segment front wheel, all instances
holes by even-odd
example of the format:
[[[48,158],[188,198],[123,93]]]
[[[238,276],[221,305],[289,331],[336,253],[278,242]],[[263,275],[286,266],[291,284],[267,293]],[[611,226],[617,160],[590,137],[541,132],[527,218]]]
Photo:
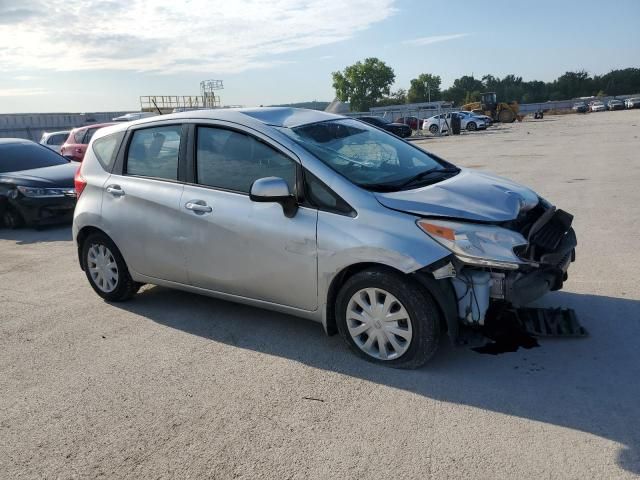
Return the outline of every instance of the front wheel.
[[[105,300],[114,302],[125,301],[134,296],[140,288],[140,284],[134,282],[130,275],[126,264],[119,250],[109,237],[101,233],[95,233],[88,236],[82,246],[82,265],[88,280],[95,292]]]
[[[438,133],[439,129],[439,127],[437,125],[433,124],[429,126],[429,129],[430,133],[434,134],[434,135]]]
[[[474,122],[469,122],[467,125],[466,129],[469,131],[473,131],[477,130],[477,124]]]
[[[418,285],[400,273],[376,269],[367,269],[351,277],[340,290],[336,303],[337,324],[339,332],[345,341],[354,352],[366,360],[396,368],[418,368],[427,362],[437,350],[440,333],[440,313],[432,297]]]
[[[20,213],[10,206],[7,205],[2,215],[2,222],[6,228],[13,229],[19,228],[25,224],[24,220],[20,214]]]

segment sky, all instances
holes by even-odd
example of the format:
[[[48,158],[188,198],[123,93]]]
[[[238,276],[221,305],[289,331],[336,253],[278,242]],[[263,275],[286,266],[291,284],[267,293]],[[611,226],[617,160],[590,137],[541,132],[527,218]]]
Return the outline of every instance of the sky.
[[[504,75],[512,73],[529,80],[551,81],[566,71],[584,69],[593,74],[602,74],[616,68],[640,67],[640,0],[593,1],[589,0],[486,1],[342,0],[0,0],[0,113],[55,112],[137,111],[141,95],[198,95],[200,80],[221,79],[225,83],[221,95],[223,105],[264,105],[335,98],[330,74],[366,57],[378,57],[394,69],[397,78],[392,89],[407,88],[411,79],[424,72],[440,75],[444,89],[462,75]]]

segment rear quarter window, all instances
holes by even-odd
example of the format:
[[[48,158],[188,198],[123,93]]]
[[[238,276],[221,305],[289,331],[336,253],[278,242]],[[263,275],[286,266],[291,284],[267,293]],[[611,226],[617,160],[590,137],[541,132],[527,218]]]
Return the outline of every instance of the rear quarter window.
[[[102,137],[95,140],[92,145],[93,151],[99,163],[100,163],[104,170],[110,171],[114,164],[120,146],[124,137],[125,132],[123,131]]]

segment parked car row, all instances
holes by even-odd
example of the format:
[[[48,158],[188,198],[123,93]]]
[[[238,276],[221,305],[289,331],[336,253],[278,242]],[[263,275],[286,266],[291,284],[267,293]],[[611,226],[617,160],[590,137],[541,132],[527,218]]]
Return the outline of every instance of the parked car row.
[[[69,130],[64,130],[52,132],[44,132],[40,140],[41,144],[62,155],[74,161],[82,161],[86,148],[97,129],[112,125],[116,122],[128,122],[151,117],[157,116],[157,113],[147,112],[134,112],[113,118],[111,122],[87,125]]]
[[[493,120],[489,116],[467,111],[458,111],[445,113],[433,116],[426,119],[420,119],[414,116],[400,117],[393,122],[379,116],[368,116],[358,117],[358,120],[378,127],[395,134],[402,138],[406,138],[412,135],[412,132],[420,130],[427,131],[433,134],[446,133],[449,131],[453,114],[457,115],[461,122],[461,128],[468,131],[483,130],[489,126],[493,125]]]
[[[612,111],[636,108],[640,107],[640,97],[626,99],[624,102],[618,99],[611,99],[606,104],[602,101],[596,100],[587,103],[583,101],[575,102],[572,107],[573,111],[578,113],[599,112],[607,110]]]

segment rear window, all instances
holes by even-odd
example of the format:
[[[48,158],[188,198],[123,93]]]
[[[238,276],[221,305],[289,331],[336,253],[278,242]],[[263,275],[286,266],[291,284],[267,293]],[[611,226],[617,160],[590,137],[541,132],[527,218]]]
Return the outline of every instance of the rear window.
[[[84,135],[86,131],[85,129],[81,129],[74,132],[73,133],[73,137],[76,144],[82,144],[82,142]]]
[[[127,157],[126,174],[132,175],[177,180],[178,176],[178,163],[182,126],[176,125],[135,130],[128,151]]]
[[[47,142],[48,145],[63,145],[66,140],[68,136],[68,134],[55,134],[50,136]]]
[[[65,164],[68,163],[68,160],[49,149],[41,145],[34,143],[16,143],[14,144],[0,144],[0,173],[19,171],[46,167]]]
[[[92,145],[92,148],[95,155],[99,162],[106,171],[110,171],[114,163],[125,132],[120,132],[105,136],[95,140]]]

